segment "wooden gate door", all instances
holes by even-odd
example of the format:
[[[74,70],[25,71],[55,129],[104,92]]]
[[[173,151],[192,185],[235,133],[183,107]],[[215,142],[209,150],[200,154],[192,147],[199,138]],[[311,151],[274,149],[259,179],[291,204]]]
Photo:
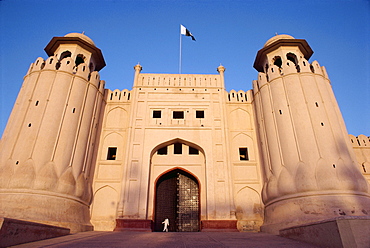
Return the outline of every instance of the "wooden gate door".
[[[170,222],[169,231],[176,232],[195,232],[199,231],[199,186],[196,179],[186,172],[179,170],[174,170],[162,176],[158,181],[156,187],[156,197],[154,231],[163,231],[163,223],[164,219],[168,218]]]

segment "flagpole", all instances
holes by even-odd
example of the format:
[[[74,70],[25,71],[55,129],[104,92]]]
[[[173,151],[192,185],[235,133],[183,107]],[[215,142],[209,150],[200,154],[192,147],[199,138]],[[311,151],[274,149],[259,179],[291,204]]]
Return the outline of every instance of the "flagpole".
[[[180,28],[180,48],[179,63],[179,74],[181,74],[182,70],[182,38],[181,29],[181,25]]]

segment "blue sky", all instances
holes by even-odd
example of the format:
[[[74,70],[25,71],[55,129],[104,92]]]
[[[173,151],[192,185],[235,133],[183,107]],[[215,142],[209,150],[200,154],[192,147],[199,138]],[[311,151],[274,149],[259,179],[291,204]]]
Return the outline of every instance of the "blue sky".
[[[62,36],[71,32],[85,32],[102,51],[107,65],[100,73],[102,79],[106,81],[106,87],[110,89],[132,89],[134,71],[133,66],[139,62],[143,67],[142,73],[179,73],[179,27],[181,23],[191,31],[198,41],[194,42],[188,37],[183,37],[182,73],[213,74],[221,63],[226,67],[225,84],[227,90],[248,90],[252,88],[252,81],[258,77],[253,65],[257,51],[262,48],[265,42],[276,34],[289,34],[297,38],[306,39],[315,53],[309,61],[317,60],[321,65],[326,67],[349,133],[370,135],[370,24],[370,2],[365,0],[283,0],[279,1],[225,0],[190,0],[130,1],[108,0],[104,1],[92,0],[32,0],[0,0],[0,134],[2,134],[29,65],[39,57],[47,58],[44,48],[53,36]]]

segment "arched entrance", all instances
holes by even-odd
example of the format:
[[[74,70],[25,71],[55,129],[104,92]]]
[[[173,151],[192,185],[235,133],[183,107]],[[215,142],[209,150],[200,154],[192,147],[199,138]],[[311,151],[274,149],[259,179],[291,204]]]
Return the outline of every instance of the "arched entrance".
[[[168,218],[170,222],[169,231],[176,232],[196,232],[200,230],[199,223],[199,185],[197,179],[188,173],[180,169],[176,169],[161,176],[158,180],[156,184],[155,214],[154,227],[154,231],[163,231],[163,223],[164,219]]]

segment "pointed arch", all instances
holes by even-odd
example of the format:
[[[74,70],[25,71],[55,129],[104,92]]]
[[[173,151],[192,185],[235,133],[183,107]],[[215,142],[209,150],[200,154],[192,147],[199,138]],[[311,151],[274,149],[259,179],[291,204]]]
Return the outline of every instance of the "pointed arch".
[[[66,50],[67,51],[62,52],[60,56],[59,61],[63,60],[65,58],[71,57],[72,53],[70,51]]]
[[[155,185],[154,210],[154,231],[162,231],[162,221],[165,219],[169,219],[170,223],[169,227],[170,231],[183,232],[196,231],[200,231],[200,189],[199,180],[193,175],[180,168],[173,168],[157,177]]]
[[[280,56],[275,56],[272,60],[273,64],[279,68],[281,68],[282,64],[282,60]]]
[[[117,213],[117,208],[119,199],[118,197],[118,193],[116,189],[109,185],[105,185],[97,189],[94,193],[93,202],[91,205],[91,221],[94,226],[94,230],[99,231],[113,231],[115,224],[116,217]]]
[[[256,159],[255,155],[254,144],[253,139],[249,134],[240,132],[232,138],[231,144],[232,150],[231,156],[233,161],[239,161],[240,156],[239,152],[238,154],[240,148],[247,148],[248,150],[248,160],[253,161]]]
[[[198,177],[190,171],[184,168],[176,166],[176,167],[171,168],[163,172],[156,178],[154,184],[155,182],[155,186],[157,184],[159,179],[165,175],[177,170],[186,172],[188,174],[192,176],[197,182],[199,186],[201,183]]]
[[[235,109],[230,112],[228,120],[230,129],[233,130],[241,130],[246,128],[246,124],[247,126],[247,128],[251,128],[252,124],[251,114],[246,110],[239,107]]]
[[[117,190],[110,185],[104,185],[99,188],[94,192],[93,196],[94,198],[96,194],[101,190],[105,188],[110,188],[116,192],[117,193],[118,193]]]
[[[239,189],[235,196],[236,217],[238,221],[238,229],[244,231],[258,231],[263,221],[263,205],[262,201],[261,196],[258,191],[248,186],[246,186],[240,189]]]
[[[107,112],[105,122],[105,126],[111,128],[117,128],[121,127],[122,128],[126,127],[126,126],[128,122],[128,115],[127,110],[121,107],[115,107],[113,108]]]
[[[181,143],[186,145],[190,147],[193,147],[197,149],[202,153],[205,155],[205,152],[203,148],[195,143],[190,141],[185,140],[181,138],[176,138],[166,141],[163,142],[155,146],[152,150],[150,154],[150,157],[152,157],[156,151],[163,147],[171,145],[177,143]]]
[[[116,132],[111,132],[104,136],[100,152],[101,152],[100,159],[102,160],[106,160],[108,155],[107,155],[109,151],[109,148],[116,148],[116,159],[114,160],[122,160],[123,158],[123,153],[122,149],[123,137],[120,133]]]
[[[297,72],[300,72],[300,68],[298,63],[298,59],[296,55],[294,53],[290,52],[286,54],[287,60],[293,62],[296,68]],[[288,61],[287,63],[289,63]]]
[[[82,63],[86,63],[85,62],[86,57],[82,54],[78,54],[76,57],[75,64],[77,66]]]

